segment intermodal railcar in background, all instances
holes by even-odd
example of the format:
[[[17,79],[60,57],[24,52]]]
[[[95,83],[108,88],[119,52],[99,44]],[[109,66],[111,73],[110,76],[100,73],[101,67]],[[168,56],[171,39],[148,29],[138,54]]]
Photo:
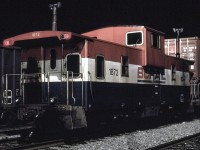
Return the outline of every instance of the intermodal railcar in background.
[[[189,60],[194,61],[194,64],[190,66],[190,71],[193,75],[192,74],[191,85],[191,90],[190,95],[195,111],[195,112],[199,113],[200,109],[200,69],[200,42],[199,37],[195,36],[197,37],[192,37],[180,38],[179,41],[176,39],[165,39],[165,52],[166,54],[171,56],[175,56],[176,52],[178,51],[180,52],[180,56],[181,58]],[[177,47],[179,47],[180,48],[178,50]],[[179,46],[178,45],[179,43]]]
[[[22,48],[21,53],[21,70],[19,74],[7,74],[3,76],[3,88],[3,101],[4,105],[11,105],[4,101],[18,101],[16,115],[19,120],[30,120],[35,117],[39,130],[44,132],[48,129],[60,126],[64,129],[70,130],[87,127],[91,121],[111,120],[121,116],[131,117],[135,115],[140,117],[157,116],[160,114],[171,112],[177,113],[186,111],[190,104],[190,75],[189,68],[193,63],[192,61],[165,55],[164,44],[164,33],[148,27],[142,26],[116,26],[112,27],[106,27],[81,34],[65,31],[37,31],[21,34],[4,40],[4,46],[8,47],[13,46],[18,46]],[[17,78],[15,89],[10,87],[10,77]]]

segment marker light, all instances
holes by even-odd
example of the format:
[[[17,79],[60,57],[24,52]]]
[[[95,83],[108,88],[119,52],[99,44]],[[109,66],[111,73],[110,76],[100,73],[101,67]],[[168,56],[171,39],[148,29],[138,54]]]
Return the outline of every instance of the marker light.
[[[11,45],[11,41],[7,40],[4,40],[3,43],[4,46],[7,47]]]
[[[71,34],[67,33],[63,33],[65,34],[61,34],[61,39],[63,39],[67,40],[71,38]]]

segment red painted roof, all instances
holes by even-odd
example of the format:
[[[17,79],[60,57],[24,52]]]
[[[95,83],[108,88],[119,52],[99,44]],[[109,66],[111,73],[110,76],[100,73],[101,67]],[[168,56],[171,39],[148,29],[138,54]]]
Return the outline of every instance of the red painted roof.
[[[97,29],[92,31],[86,32],[81,35],[83,35],[99,39],[103,40],[120,44],[125,45],[126,45],[126,33],[129,32],[145,31],[146,30],[155,32],[161,34],[159,35],[164,35],[164,33],[148,27],[144,26],[111,26],[113,27],[108,27]]]
[[[3,43],[4,46],[12,46],[18,42],[26,41],[31,40],[39,40],[43,38],[54,38],[58,40],[66,39],[70,39],[72,35],[72,33],[71,32],[57,31],[33,31],[35,32],[31,32],[18,35],[4,40]],[[65,36],[67,37],[60,37],[64,34],[66,34]]]

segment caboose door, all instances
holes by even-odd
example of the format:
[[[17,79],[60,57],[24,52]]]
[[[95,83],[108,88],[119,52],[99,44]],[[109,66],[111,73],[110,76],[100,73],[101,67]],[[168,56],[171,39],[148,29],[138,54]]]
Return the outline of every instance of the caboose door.
[[[48,102],[46,103],[50,103],[53,102],[61,104],[63,100],[63,96],[62,77],[62,71],[61,67],[62,61],[62,47],[60,46],[53,46],[49,47],[43,47],[43,62],[43,70],[45,77],[45,98],[44,100]]]
[[[60,104],[77,105],[82,105],[83,89],[83,84],[82,75],[80,72],[81,57],[79,53],[62,54],[64,53],[62,47],[50,47],[48,48],[44,48],[44,66],[45,74],[47,75],[46,90],[47,96],[46,96],[50,103],[53,102]]]
[[[67,54],[65,57],[63,65],[63,73],[65,78],[64,87],[66,88],[65,92],[66,96],[66,100],[67,104],[73,105],[77,105],[82,106],[83,104],[83,76],[81,72],[81,57],[79,53],[69,53],[71,54]]]

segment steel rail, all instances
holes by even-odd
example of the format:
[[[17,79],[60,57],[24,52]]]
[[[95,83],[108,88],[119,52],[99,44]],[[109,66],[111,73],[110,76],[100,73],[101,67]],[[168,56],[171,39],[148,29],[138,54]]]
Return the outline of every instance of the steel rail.
[[[200,136],[200,133],[197,133],[192,135],[186,136],[184,137],[179,139],[168,142],[162,144],[148,149],[149,150],[159,150],[157,149],[162,150],[167,149],[171,147],[179,144],[186,141],[190,140],[199,136]]]
[[[48,147],[58,145],[65,144],[63,139],[55,139],[57,140],[52,140],[40,142],[34,143],[30,143],[17,146],[9,147],[11,148],[7,148],[4,150],[26,150],[31,149],[29,150],[35,149],[39,149]]]

